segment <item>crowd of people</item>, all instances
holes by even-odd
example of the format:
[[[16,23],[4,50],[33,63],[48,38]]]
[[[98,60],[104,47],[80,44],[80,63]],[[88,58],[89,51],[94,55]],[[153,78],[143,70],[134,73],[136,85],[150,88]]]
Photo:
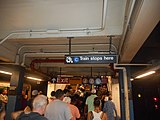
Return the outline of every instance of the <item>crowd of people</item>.
[[[15,120],[114,120],[118,120],[117,113],[115,105],[112,101],[112,98],[110,94],[102,93],[93,89],[90,91],[85,91],[82,97],[79,93],[76,93],[70,92],[69,88],[64,90],[59,89],[51,92],[51,97],[49,98],[41,93],[41,95],[37,90],[33,90],[31,99],[27,99],[29,98],[24,94],[24,91],[22,91],[22,110],[13,112],[12,115],[12,119]],[[5,106],[7,103],[7,93],[5,88],[0,96],[0,120],[5,120]]]

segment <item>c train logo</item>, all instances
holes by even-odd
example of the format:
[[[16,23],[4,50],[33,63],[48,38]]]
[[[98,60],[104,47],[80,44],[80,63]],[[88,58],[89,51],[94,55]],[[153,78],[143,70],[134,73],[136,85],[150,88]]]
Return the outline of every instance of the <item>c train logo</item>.
[[[73,59],[74,63],[78,63],[80,60],[80,58],[78,57],[74,57]]]

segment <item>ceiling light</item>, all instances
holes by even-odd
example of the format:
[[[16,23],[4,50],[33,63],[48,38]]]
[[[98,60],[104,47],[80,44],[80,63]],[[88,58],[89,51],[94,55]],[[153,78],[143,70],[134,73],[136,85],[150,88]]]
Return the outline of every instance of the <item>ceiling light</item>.
[[[130,81],[133,81],[135,79],[131,78]]]
[[[12,73],[4,71],[1,71],[0,69],[0,73],[11,75],[12,75]]]
[[[155,71],[149,71],[151,72],[147,72],[143,74],[136,77],[137,79],[140,78],[150,75],[155,73]]]
[[[26,77],[29,79],[40,81],[42,81],[42,79],[31,77]]]

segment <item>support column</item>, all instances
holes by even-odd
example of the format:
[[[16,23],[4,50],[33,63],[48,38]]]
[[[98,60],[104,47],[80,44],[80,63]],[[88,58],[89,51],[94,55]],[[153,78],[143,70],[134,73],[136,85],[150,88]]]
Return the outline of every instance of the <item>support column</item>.
[[[23,85],[25,72],[25,68],[21,66],[15,66],[14,65],[13,70],[10,82],[10,86],[9,90],[8,101],[6,111],[6,120],[12,120],[11,117],[11,113],[13,112],[21,109],[21,101],[20,103],[21,96]]]
[[[121,120],[130,120],[130,113],[129,106],[128,91],[128,82],[127,75],[127,71],[125,67],[117,67],[115,68],[119,69],[120,83],[121,86],[120,86],[121,104],[122,102],[121,107],[122,111],[121,112],[123,119]]]
[[[128,85],[127,72],[126,68],[124,67],[123,71],[123,75],[124,89],[124,94],[125,108],[125,120],[130,120],[130,116],[129,105],[128,90]]]
[[[126,67],[127,70],[128,82],[129,96],[129,102],[130,116],[130,120],[134,120],[134,109],[132,108],[134,108],[133,104],[132,91],[132,87],[130,79],[131,78],[130,67]]]
[[[125,108],[124,95],[124,89],[123,76],[123,71],[121,68],[119,71],[119,80],[120,92],[119,90],[120,94],[120,101],[121,115],[121,120],[125,120]]]

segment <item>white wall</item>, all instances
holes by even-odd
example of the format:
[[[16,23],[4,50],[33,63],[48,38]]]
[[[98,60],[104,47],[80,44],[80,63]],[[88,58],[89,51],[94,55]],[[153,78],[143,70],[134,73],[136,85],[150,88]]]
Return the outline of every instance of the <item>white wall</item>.
[[[119,80],[114,80],[113,78],[112,82],[113,80],[112,89],[112,97],[113,101],[115,104],[117,111],[119,117],[120,115],[120,98],[119,89],[120,91],[119,87],[119,83],[118,82],[114,82],[114,81],[118,81]]]
[[[48,83],[47,96],[47,97],[51,97],[51,95],[50,95],[52,91],[57,91],[55,90],[60,89],[64,90],[64,89],[67,84],[58,84]]]

